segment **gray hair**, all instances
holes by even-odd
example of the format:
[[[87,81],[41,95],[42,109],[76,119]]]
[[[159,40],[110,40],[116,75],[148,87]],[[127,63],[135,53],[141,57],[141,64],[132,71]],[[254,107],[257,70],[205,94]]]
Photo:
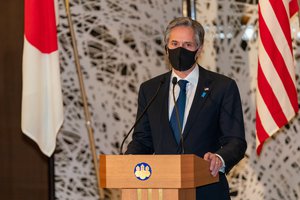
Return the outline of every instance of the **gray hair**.
[[[180,18],[176,18],[170,22],[165,31],[164,36],[165,45],[167,45],[169,41],[169,38],[171,30],[176,27],[181,26],[191,27],[194,31],[195,40],[196,40],[197,47],[201,47],[203,45],[205,32],[203,26],[198,22],[188,17],[178,17]]]

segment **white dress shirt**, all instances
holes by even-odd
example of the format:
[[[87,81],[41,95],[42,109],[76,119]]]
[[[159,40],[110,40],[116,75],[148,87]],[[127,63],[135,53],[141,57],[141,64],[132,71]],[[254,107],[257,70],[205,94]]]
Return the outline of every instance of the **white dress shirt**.
[[[199,73],[199,68],[196,66],[190,74],[186,77],[183,79],[188,81],[186,88],[186,104],[185,109],[183,122],[182,127],[182,132],[183,132],[186,122],[192,103],[195,95],[196,89],[198,83]],[[172,72],[170,81],[169,98],[169,121],[170,119],[174,108],[173,91],[173,86],[172,81],[173,77],[176,77],[178,82],[180,80],[182,79],[173,71]],[[180,88],[178,84],[177,83],[174,90],[175,96],[176,101],[179,95],[180,89]]]

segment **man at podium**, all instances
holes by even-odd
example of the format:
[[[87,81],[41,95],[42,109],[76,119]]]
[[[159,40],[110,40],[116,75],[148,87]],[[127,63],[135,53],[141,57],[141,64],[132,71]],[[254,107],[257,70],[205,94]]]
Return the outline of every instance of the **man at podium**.
[[[222,75],[209,71],[198,65],[196,61],[202,50],[204,38],[204,29],[200,23],[187,17],[179,17],[170,22],[166,29],[164,36],[166,47],[166,59],[171,70],[168,72],[153,78],[141,84],[139,92],[137,117],[141,116],[140,120],[137,124],[133,134],[132,139],[125,154],[194,154],[201,157],[210,162],[210,171],[213,176],[219,175],[219,182],[196,188],[196,198],[210,200],[225,200],[230,199],[228,183],[225,174],[244,157],[247,145],[245,138],[244,123],[241,102],[238,88],[234,80]]]

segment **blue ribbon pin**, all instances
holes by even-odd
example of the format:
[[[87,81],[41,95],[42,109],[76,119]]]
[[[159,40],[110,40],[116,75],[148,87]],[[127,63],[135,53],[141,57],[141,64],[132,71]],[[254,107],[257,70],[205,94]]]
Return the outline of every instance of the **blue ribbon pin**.
[[[205,91],[209,91],[209,88],[207,87],[205,87],[203,93],[202,91],[201,97],[204,98],[206,96],[207,92]]]

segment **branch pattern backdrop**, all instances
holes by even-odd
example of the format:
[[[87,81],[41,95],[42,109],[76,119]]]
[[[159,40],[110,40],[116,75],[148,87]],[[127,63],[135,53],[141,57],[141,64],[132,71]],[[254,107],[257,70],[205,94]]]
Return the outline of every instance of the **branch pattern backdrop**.
[[[77,39],[77,43],[89,105],[94,131],[97,154],[117,154],[122,139],[134,121],[137,107],[137,94],[140,84],[144,81],[167,70],[164,60],[163,33],[166,24],[172,19],[181,14],[181,1],[177,0],[74,0],[69,2]],[[74,61],[69,30],[63,1],[59,1],[60,20],[59,35],[62,82],[64,101],[65,120],[58,137],[55,155],[55,178],[56,198],[61,200],[66,199],[74,200],[79,199],[93,200],[98,199],[97,187],[85,122],[82,104]],[[117,199],[119,195],[117,191],[105,190],[106,199]]]
[[[72,0],[70,3],[79,52],[89,104],[89,108],[92,113],[92,124],[94,128],[97,153],[117,154],[121,140],[134,122],[137,104],[137,94],[140,83],[158,74],[167,71],[164,60],[163,32],[168,22],[175,17],[181,16],[181,0]],[[199,62],[202,66],[233,78],[237,81],[242,99],[248,147],[246,157],[231,172],[228,176],[233,200],[296,200],[300,198],[300,139],[298,131],[300,124],[298,117],[265,145],[261,156],[257,157],[255,153],[255,97],[257,58],[257,0],[198,0],[196,5],[197,11],[197,19],[204,25],[206,32],[205,47]],[[55,177],[56,199],[67,200],[85,199],[90,200],[98,199],[97,187],[88,140],[78,82],[74,62],[67,21],[63,2],[59,0],[60,19],[59,34],[61,68],[64,99],[65,119],[64,124],[59,134],[55,154]],[[299,49],[298,24],[297,19],[293,19],[293,32],[295,56],[299,61]],[[105,190],[106,199],[119,199],[119,190]],[[297,71],[299,75],[299,68],[297,63]]]
[[[244,113],[245,124],[248,147],[245,158],[231,172],[228,177],[230,181],[232,200],[296,200],[300,199],[300,179],[298,178],[300,174],[300,139],[298,131],[300,128],[299,117],[297,117],[270,140],[266,142],[260,158],[256,156],[255,147],[255,99],[256,85],[257,63],[257,48],[258,40],[257,29],[258,13],[257,0],[202,0],[197,2],[197,18],[201,23],[205,25],[206,32],[205,49],[202,58],[202,63],[211,69],[231,77],[237,81],[241,95]],[[294,40],[294,53],[296,58],[297,86],[299,92],[299,31],[298,19],[294,17],[291,21],[293,26],[292,32]]]

